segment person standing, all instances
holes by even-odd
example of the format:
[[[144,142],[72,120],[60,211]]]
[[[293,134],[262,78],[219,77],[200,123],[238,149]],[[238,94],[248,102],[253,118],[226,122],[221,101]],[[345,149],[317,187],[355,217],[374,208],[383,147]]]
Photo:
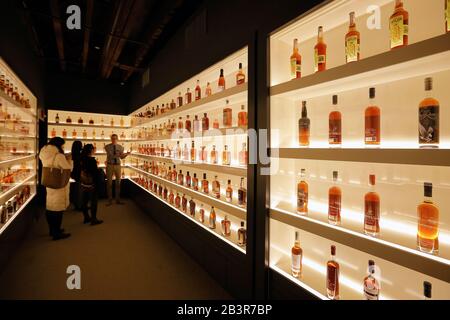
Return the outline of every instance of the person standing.
[[[71,202],[74,206],[75,210],[80,211],[82,210],[81,197],[80,181],[81,167],[81,152],[83,148],[83,145],[81,141],[78,140],[73,142],[71,150],[72,159],[73,163],[73,169],[71,174],[71,178],[75,181],[70,187],[71,188],[70,192],[70,196]]]
[[[105,151],[107,155],[106,171],[107,179],[107,186],[108,202],[107,206],[111,206],[113,202],[112,191],[112,179],[114,174],[116,180],[115,183],[115,196],[117,204],[123,204],[120,199],[121,170],[121,160],[125,159],[129,154],[124,152],[124,147],[118,144],[118,135],[114,133],[111,137],[111,144],[105,145]]]
[[[70,237],[70,233],[64,233],[61,228],[64,211],[70,206],[69,193],[69,182],[62,188],[56,189],[46,188],[46,216],[49,227],[50,235],[55,240],[64,239]],[[65,156],[63,147],[66,141],[60,137],[56,137],[51,139],[47,145],[42,148],[39,154],[39,159],[41,160],[43,167],[56,168],[61,169],[72,170],[73,166],[70,154],[66,155]]]
[[[104,222],[97,219],[98,192],[100,183],[100,172],[95,157],[94,159],[95,148],[91,143],[84,146],[81,157],[80,177],[80,181],[82,196],[82,209],[84,217],[84,224],[90,223],[92,225],[98,225]],[[89,208],[92,214],[89,216]],[[87,206],[90,202],[90,207]]]

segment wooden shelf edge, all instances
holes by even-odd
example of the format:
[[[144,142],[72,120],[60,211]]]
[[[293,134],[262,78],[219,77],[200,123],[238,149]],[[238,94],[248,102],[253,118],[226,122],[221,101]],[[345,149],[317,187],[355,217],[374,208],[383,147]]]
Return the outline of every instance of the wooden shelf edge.
[[[122,129],[126,130],[131,129],[131,126],[119,126],[99,125],[95,124],[93,125],[89,124],[69,123],[58,123],[48,122],[47,124],[48,126],[52,126],[71,127],[78,127],[95,128],[114,129]]]
[[[184,166],[197,169],[202,170],[225,173],[237,176],[246,177],[247,175],[247,168],[243,167],[242,168],[230,166],[218,165],[211,164],[205,163],[195,163],[182,161],[164,157],[152,156],[149,155],[132,153],[130,156],[132,156],[144,158],[162,162],[175,164],[177,165]]]
[[[212,95],[182,106],[170,111],[160,115],[150,118],[143,118],[147,120],[132,127],[132,128],[141,127],[158,120],[162,119],[166,117],[171,117],[179,113],[187,111],[219,100],[227,98],[231,96],[239,94],[248,90],[248,81],[244,84],[235,86],[225,90],[221,92],[216,93]]]
[[[298,90],[333,81],[344,79],[353,76],[411,61],[447,51],[450,50],[450,32],[442,35],[407,46],[407,47],[382,53],[371,57],[366,58],[354,63],[347,64],[330,69],[323,72],[309,75],[299,79],[296,79],[270,87],[270,96],[276,96],[293,91]]]
[[[277,151],[279,159],[292,159],[315,160],[331,161],[354,162],[374,163],[393,164],[415,165],[438,166],[450,166],[450,149],[373,149],[369,148],[365,149],[337,149],[329,148],[325,149],[289,148],[281,148],[279,149],[271,149],[271,156],[276,158]]]
[[[450,283],[450,261],[439,257],[425,254],[415,250],[374,238],[369,237],[359,233],[339,227],[335,227],[328,224],[297,215],[285,213],[276,209],[270,209],[270,218],[297,228],[342,244],[355,249],[402,266],[441,280]]]
[[[153,175],[152,174],[132,166],[128,165],[128,168],[140,173],[148,176],[160,183],[165,184],[173,188],[178,190],[182,193],[199,200],[227,213],[232,215],[242,220],[247,220],[247,214],[245,209],[240,208],[235,205],[231,204],[221,201],[209,196],[180,185],[176,183],[161,178]]]
[[[202,224],[181,211],[168,203],[164,201],[154,194],[150,192],[137,183],[132,179],[128,177],[128,180],[147,193],[170,208],[174,210],[190,221],[201,227],[218,238],[222,241],[223,241],[241,253],[245,255],[246,253],[245,249],[242,248],[238,246],[238,245],[216,233],[216,232],[212,231],[208,228]]]

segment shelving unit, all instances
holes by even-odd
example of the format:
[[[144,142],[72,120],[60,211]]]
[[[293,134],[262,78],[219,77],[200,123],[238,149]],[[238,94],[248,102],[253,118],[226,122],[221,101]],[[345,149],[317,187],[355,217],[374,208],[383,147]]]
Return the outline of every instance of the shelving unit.
[[[1,188],[0,193],[0,236],[11,226],[13,222],[27,207],[36,195],[37,171],[37,101],[34,95],[24,84],[4,60],[0,56],[0,74],[13,85],[14,89],[20,97],[20,101],[14,98],[14,95],[0,88],[0,184]]]
[[[269,258],[271,270],[316,299],[327,299],[326,284],[326,266],[331,245],[336,245],[340,270],[341,300],[364,299],[363,280],[367,274],[367,260],[374,260],[377,267],[375,276],[381,284],[380,299],[420,299],[423,294],[423,280],[433,284],[433,299],[450,299],[450,219],[445,213],[450,209],[448,180],[450,176],[450,115],[445,107],[450,101],[450,96],[446,86],[450,78],[450,33],[444,34],[444,1],[425,2],[417,0],[404,1],[404,6],[414,18],[409,27],[409,45],[393,51],[389,47],[389,18],[394,9],[394,2],[385,0],[372,1],[336,0],[328,1],[272,33],[270,37],[270,127],[271,131],[270,222],[270,243]],[[434,190],[433,198],[440,211],[439,255],[420,252],[416,245],[417,222],[417,206],[422,200],[424,182],[432,182]],[[420,149],[418,142],[418,104],[424,97],[423,82],[425,77],[432,77],[435,83],[433,94],[444,107],[440,109],[440,141],[438,149]],[[380,237],[372,237],[364,234],[364,195],[368,190],[365,186],[371,173],[377,176],[376,190],[381,198]],[[366,148],[364,141],[364,110],[369,104],[367,96],[369,86],[377,89],[377,103],[381,110],[381,144],[376,148]],[[361,34],[361,61],[345,64],[344,37],[348,30],[348,13],[356,11],[356,25]],[[342,115],[342,147],[331,148],[328,141],[328,116],[332,110],[331,95],[339,95],[338,108]],[[342,191],[341,224],[335,227],[328,222],[328,191],[333,185],[331,174],[337,170],[339,177],[336,184]],[[324,39],[328,46],[326,71],[314,73],[314,49],[317,26],[324,26]],[[303,252],[303,275],[299,280],[291,275],[290,249],[294,243],[294,231],[300,232],[300,241]],[[301,169],[307,169],[304,179],[308,184],[308,215],[299,215],[296,208],[297,186],[301,179],[299,175]],[[300,38],[299,51],[302,56],[302,78],[290,80],[289,64],[293,38]],[[309,147],[300,147],[298,142],[301,101],[306,101],[310,123]],[[365,9],[370,5],[379,5],[381,12],[381,30],[369,30],[365,24],[370,15]],[[280,291],[280,282],[271,284]]]
[[[247,123],[239,125],[238,120],[238,115],[243,105],[247,113],[248,83],[236,84],[236,78],[239,63],[243,64],[243,72],[247,77],[248,67],[248,49],[244,48],[181,84],[137,110],[130,115],[133,120],[131,131],[135,137],[140,137],[141,143],[133,144],[133,150],[130,168],[135,171],[135,176],[131,179],[136,179],[140,176],[144,177],[194,199],[198,211],[199,203],[203,204],[207,213],[213,206],[217,211],[217,231],[204,227],[204,231],[213,233],[226,243],[238,248],[240,253],[245,253],[247,249],[236,245],[237,240],[236,235],[242,221],[247,221],[247,209],[237,206],[238,191],[241,178],[246,182],[243,188],[247,189],[247,167],[238,165],[238,158],[244,142],[248,147]],[[177,171],[181,170],[185,176],[188,171],[197,174],[200,182],[206,173],[212,192],[212,179],[215,175],[220,183],[221,199],[217,199],[213,197],[159,177],[145,171],[140,166],[145,162],[154,166],[176,167]],[[221,160],[224,146],[228,146],[232,160],[230,165],[211,164],[207,162],[199,162],[199,156],[194,162],[159,156],[148,151],[154,146],[169,148],[175,152],[177,142],[190,148],[193,140],[198,152],[203,145],[207,148],[209,158],[212,145],[217,146],[218,156]],[[146,115],[149,110],[159,110],[160,105],[168,105],[173,101],[177,102],[178,94],[182,93],[183,105],[149,117],[142,117],[137,115]],[[194,116],[198,115],[200,122],[205,112],[209,119],[209,130],[194,132]],[[232,238],[224,237],[221,233],[220,221],[226,215],[231,222]],[[228,179],[232,181],[233,189],[233,203],[225,202],[225,191]],[[232,111],[232,124],[225,126],[223,120],[223,109],[228,106]],[[226,83],[226,90],[218,90],[218,81],[220,69],[224,69],[224,76]],[[188,115],[192,123],[192,133],[184,130],[184,125]],[[198,80],[201,87],[201,99],[195,100],[195,90]],[[177,124],[177,131],[170,132],[168,123],[173,119]],[[192,101],[188,104],[185,95],[188,88],[192,94]],[[212,92],[210,96],[205,95],[207,82],[211,84]],[[214,119],[220,120],[220,129],[212,129]],[[161,198],[150,193],[170,208],[175,209]],[[181,116],[183,128],[179,130],[178,123]],[[147,152],[136,152],[143,149]],[[140,163],[138,168],[135,163]],[[182,213],[175,208],[176,212]]]

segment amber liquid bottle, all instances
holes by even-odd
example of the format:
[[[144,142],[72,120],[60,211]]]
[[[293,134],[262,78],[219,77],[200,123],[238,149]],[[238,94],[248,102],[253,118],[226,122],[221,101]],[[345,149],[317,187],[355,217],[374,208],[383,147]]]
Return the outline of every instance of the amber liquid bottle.
[[[224,73],[224,71],[222,68],[220,71],[220,74],[218,82],[218,89],[219,93],[220,91],[224,91],[226,88]]]
[[[239,85],[244,84],[246,79],[245,75],[243,71],[243,68],[242,63],[239,63],[239,70],[237,74],[236,75],[236,84]]]
[[[247,113],[245,110],[245,106],[243,105],[241,106],[241,110],[238,114],[238,126],[242,128],[246,128],[248,125],[248,118]]]
[[[195,172],[192,179],[192,187],[194,191],[198,191],[199,189],[199,181],[197,177],[197,175]]]
[[[329,113],[329,144],[333,147],[340,147],[342,143],[342,117],[341,113],[338,108],[338,97],[337,95],[333,95],[332,100],[333,107],[333,111]]]
[[[212,183],[212,191],[215,198],[220,199],[220,184],[218,180],[216,175]]]
[[[439,101],[433,98],[433,78],[425,78],[425,86],[426,98],[420,103],[419,108],[419,144],[421,148],[438,148],[440,140],[439,131],[439,112],[440,110]]]
[[[229,102],[230,101],[226,100],[226,106],[223,111],[223,126],[226,128],[228,128],[232,126],[232,108],[229,107]]]
[[[327,46],[324,41],[323,36],[323,28],[321,25],[318,30],[318,39],[317,43],[315,47],[315,72],[321,72],[326,70],[327,52]]]
[[[293,276],[297,278],[300,277],[301,279],[302,271],[302,263],[303,251],[301,247],[300,248],[299,233],[297,230],[295,233],[295,240],[294,245],[291,250],[291,272]]]
[[[436,255],[439,251],[439,210],[437,206],[433,203],[432,199],[433,185],[430,183],[424,183],[424,201],[419,205],[417,209],[418,217],[418,223],[417,244],[420,251]]]
[[[244,178],[241,178],[240,187],[238,190],[238,204],[239,206],[244,208],[246,207],[247,195],[247,191],[244,184]]]
[[[233,188],[232,190],[231,180],[228,180],[228,183],[226,191],[226,201],[230,203],[232,202]]]
[[[358,61],[360,60],[360,34],[357,30],[356,28],[355,17],[355,12],[351,12],[350,15],[350,21],[348,33],[346,35],[345,40],[346,58],[346,63]]]
[[[333,175],[333,180],[334,186],[329,189],[329,193],[328,214],[328,220],[330,224],[335,225],[340,225],[341,221],[341,204],[342,194],[341,189],[337,186],[338,180],[338,172],[334,170]]]
[[[404,9],[402,0],[396,0],[394,13],[390,16],[390,43],[391,49],[401,48],[408,45],[409,27],[409,13]]]
[[[213,149],[211,150],[211,154],[210,161],[211,159],[211,164],[218,164],[218,151],[216,151],[216,147],[217,146],[213,145]]]
[[[365,144],[367,145],[378,146],[381,141],[381,115],[380,108],[376,106],[375,100],[376,94],[375,88],[370,88],[369,93],[370,102],[368,106],[365,111]]]
[[[209,192],[209,183],[206,177],[206,173],[204,173],[203,176],[202,185],[202,189],[203,193],[208,194]]]
[[[202,130],[204,131],[208,131],[209,129],[209,118],[207,117],[207,113],[204,113],[204,117],[202,119]]]
[[[302,101],[302,108],[301,117],[299,120],[299,142],[300,146],[304,147],[308,147],[310,143],[310,119],[308,118],[307,111],[306,101]]]
[[[327,282],[326,280],[327,294],[328,298],[334,300],[339,300],[339,279],[340,267],[335,258],[336,254],[336,248],[333,244],[331,247],[331,258],[327,263]]]
[[[210,84],[208,81],[207,86],[205,90],[205,96],[208,97],[212,95],[212,89]]]
[[[222,165],[231,165],[231,153],[232,152],[228,151],[228,147],[226,144],[224,147],[224,151],[222,153]]]
[[[190,155],[190,159],[193,164],[196,160],[196,152],[197,152],[195,148],[195,144],[194,141],[192,141],[191,146]]]
[[[301,215],[307,215],[308,211],[308,185],[306,181],[305,182],[306,171],[305,169],[301,169],[301,180],[298,184],[297,187],[297,213]]]
[[[302,58],[299,52],[298,41],[298,39],[294,39],[293,48],[293,52],[290,58],[291,79],[301,78],[301,71]]]
[[[364,233],[374,237],[378,237],[380,232],[380,227],[379,223],[380,217],[380,197],[375,191],[376,178],[375,175],[370,175],[369,178],[370,191],[365,195],[365,201],[364,210],[365,214],[364,219]]]
[[[201,203],[200,206],[198,220],[202,223],[204,223],[205,212],[203,203]]]
[[[201,99],[201,91],[200,82],[201,81],[197,80],[197,84],[195,90],[195,99],[196,101]]]
[[[191,198],[191,200],[189,202],[189,210],[190,214],[194,219],[195,217],[196,207],[196,203],[195,203],[193,198]]]
[[[211,209],[209,217],[209,228],[211,229],[215,229],[216,227],[216,215],[214,207],[211,207]]]
[[[364,279],[363,285],[364,287],[364,295],[366,300],[379,300],[380,289],[380,285],[378,281],[375,276],[375,263],[373,260],[369,260],[368,265],[368,270],[369,274]]]
[[[192,93],[190,92],[190,88],[187,88],[187,91],[185,95],[185,100],[186,104],[190,104],[192,101]]]
[[[238,245],[245,248],[247,240],[247,235],[245,227],[245,225],[244,221],[241,221],[241,226],[238,230],[237,235],[238,233]]]
[[[231,221],[229,220],[227,215],[226,214],[224,218],[221,222],[222,232],[223,236],[228,237],[231,235]]]
[[[177,98],[177,107],[181,107],[183,104],[183,98],[181,94],[181,92],[179,92],[179,94]]]

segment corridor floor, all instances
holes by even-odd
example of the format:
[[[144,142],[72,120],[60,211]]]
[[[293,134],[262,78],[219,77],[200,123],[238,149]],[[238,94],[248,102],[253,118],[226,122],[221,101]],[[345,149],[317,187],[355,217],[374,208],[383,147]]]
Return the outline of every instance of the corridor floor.
[[[98,226],[82,225],[82,213],[68,212],[64,215],[63,227],[72,234],[71,238],[59,241],[50,241],[44,215],[34,225],[27,238],[0,276],[0,299],[162,299],[231,299],[230,295],[217,283],[147,216],[130,200],[126,200],[126,206],[113,205],[107,208],[104,201],[99,202],[99,218],[105,220],[104,224]],[[66,272],[69,265],[78,265],[81,270],[81,290],[68,290],[66,283],[69,276]]]

